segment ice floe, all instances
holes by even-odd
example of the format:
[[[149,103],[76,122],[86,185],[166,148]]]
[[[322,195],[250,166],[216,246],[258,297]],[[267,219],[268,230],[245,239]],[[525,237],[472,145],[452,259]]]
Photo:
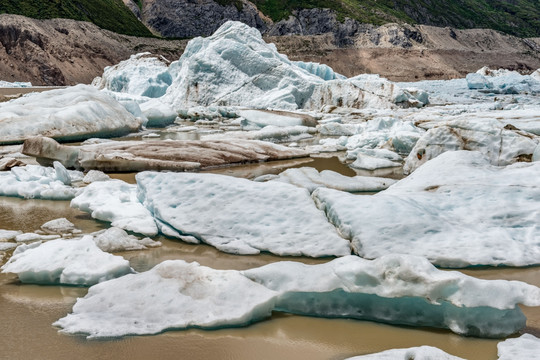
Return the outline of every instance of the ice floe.
[[[44,233],[49,234],[55,234],[65,236],[80,234],[82,231],[75,226],[75,225],[65,218],[59,218],[47,222],[43,224],[40,228]]]
[[[498,360],[515,360],[519,359],[536,360],[540,360],[540,339],[530,334],[524,334],[517,338],[511,338],[497,344],[498,354]]]
[[[325,170],[318,172],[315,168],[307,167],[297,168],[288,169],[278,175],[264,175],[253,180],[258,181],[277,181],[287,183],[305,188],[311,193],[316,189],[320,187],[325,187],[348,192],[365,192],[380,191],[386,189],[397,181],[387,178],[360,176],[349,177],[330,170]]]
[[[540,175],[540,162],[520,163],[504,167],[495,167],[478,152],[458,151],[445,153],[421,166],[416,172],[385,190],[373,196],[357,196],[331,189],[319,188],[313,194],[320,208],[324,209],[330,221],[336,225],[344,236],[352,240],[353,249],[363,257],[374,258],[390,253],[414,254],[426,257],[435,264],[451,267],[462,267],[472,265],[493,265],[526,266],[540,263],[539,230],[540,202],[540,188],[536,180]]]
[[[101,250],[109,252],[129,251],[136,250],[144,250],[153,247],[157,247],[161,246],[161,242],[146,238],[140,239],[136,236],[127,234],[125,231],[117,227],[113,227],[100,231],[101,232],[91,234],[95,243]]]
[[[16,273],[22,283],[49,284],[62,284],[88,286],[120,276],[131,272],[129,262],[121,257],[112,255],[104,252],[97,247],[91,236],[86,236],[81,239],[67,240],[60,239],[41,243],[37,242],[27,245],[19,245],[13,255],[6,264],[1,267],[3,273]]]
[[[418,347],[399,349],[393,349],[377,353],[352,357],[344,360],[412,360],[410,359],[419,360],[464,360],[466,359],[451,355],[437,348],[429,346],[422,346]]]
[[[169,329],[200,328],[215,328],[245,325],[269,316],[274,306],[276,293],[263,286],[249,280],[234,270],[216,270],[193,263],[178,260],[163,262],[147,272],[127,276],[92,286],[84,298],[80,298],[74,306],[72,313],[54,323],[63,333],[83,334],[90,338],[116,337],[128,335],[156,334]]]
[[[190,235],[211,245],[225,252],[244,254],[256,254],[263,250],[280,255],[302,255],[314,257],[350,254],[349,242],[338,235],[334,227],[328,223],[323,213],[316,208],[307,190],[291,185],[278,182],[270,182],[262,183],[226,176],[211,174],[167,173],[144,172],[137,175],[138,195],[141,201],[157,220],[173,228],[183,235]]]
[[[71,183],[71,179],[78,179],[82,176],[79,172],[66,170],[60,163],[56,162],[54,167],[44,167],[37,165],[29,165],[22,167],[17,167],[13,168],[9,171],[0,172],[0,196],[7,196],[39,199],[58,200],[69,200],[74,197],[77,190],[65,182]]]
[[[356,318],[398,324],[447,328],[459,334],[484,337],[503,337],[516,332],[525,326],[527,320],[517,305],[540,306],[540,288],[522,282],[499,280],[480,280],[455,271],[451,272],[439,270],[422,257],[391,254],[369,261],[356,256],[345,256],[321,265],[307,265],[296,262],[280,262],[241,272],[247,277],[279,293],[276,310],[314,316]]]
[[[120,136],[138,130],[142,123],[142,119],[136,118],[115,100],[91,86],[85,85],[78,85],[73,87],[32,94],[8,102],[0,103],[0,144],[13,143],[21,143],[30,136],[43,135],[64,141],[75,141],[97,136],[106,137]]]
[[[106,89],[110,91],[130,94],[140,96],[144,96],[152,98],[162,97],[172,82],[172,78],[168,70],[168,61],[162,57],[154,57],[149,52],[133,55],[127,60],[121,62],[117,65],[106,67],[102,76],[94,79],[93,85],[100,89]]]
[[[267,142],[239,139],[207,140],[173,140],[161,141],[157,140],[141,141],[112,141],[76,146],[67,146],[56,144],[51,144],[54,140],[43,138],[33,138],[26,141],[23,149],[23,153],[48,161],[57,160],[65,163],[69,167],[82,168],[86,170],[95,169],[112,172],[119,172],[153,170],[167,170],[182,171],[253,162],[290,159],[307,156],[307,152]]]
[[[104,221],[111,222],[111,225],[123,229],[150,236],[154,236],[158,234],[158,229],[151,212],[143,206],[137,197],[137,186],[126,183],[120,180],[112,180],[95,182],[80,190],[76,197],[71,202],[71,207],[90,213],[93,218]]]

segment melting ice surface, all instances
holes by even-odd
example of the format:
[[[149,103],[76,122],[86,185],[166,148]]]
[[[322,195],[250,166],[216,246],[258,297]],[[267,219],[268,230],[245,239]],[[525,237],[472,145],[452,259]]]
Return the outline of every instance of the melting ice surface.
[[[412,360],[410,359],[419,360],[465,360],[459,357],[453,356],[437,348],[429,346],[422,346],[418,347],[403,349],[394,349],[385,351],[378,353],[352,357],[345,360]]]
[[[346,256],[321,265],[309,265],[293,262],[280,262],[242,272],[245,276],[271,289],[280,293],[276,305],[278,310],[300,314],[330,317],[343,317],[363,319],[399,324],[447,328],[459,334],[486,337],[502,337],[513,333],[525,326],[525,317],[516,304],[522,303],[537,307],[540,303],[540,288],[523,283],[498,280],[481,280],[455,272],[449,272],[438,270],[424,258],[404,255],[387,255],[371,261],[355,256]]]
[[[524,334],[518,338],[512,338],[501,342],[497,345],[499,360],[513,360],[520,359],[535,360],[540,359],[540,339],[530,334]]]
[[[329,189],[318,189],[313,194],[321,209],[325,210],[329,218],[340,230],[343,235],[351,239],[354,250],[363,257],[374,258],[390,253],[412,254],[424,256],[434,263],[442,266],[457,267],[472,265],[496,265],[525,266],[540,263],[539,230],[540,204],[540,188],[536,180],[540,174],[540,162],[520,163],[504,167],[493,166],[478,152],[458,151],[445,153],[423,165],[411,175],[376,195],[365,197],[359,197]]]

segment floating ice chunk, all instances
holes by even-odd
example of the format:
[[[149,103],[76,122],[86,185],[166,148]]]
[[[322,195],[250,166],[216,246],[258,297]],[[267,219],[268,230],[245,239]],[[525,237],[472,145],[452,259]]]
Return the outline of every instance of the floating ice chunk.
[[[275,143],[290,142],[294,142],[306,139],[311,139],[316,132],[316,128],[298,125],[294,126],[281,127],[269,125],[259,130],[249,131],[231,131],[221,134],[213,134],[204,136],[203,139],[208,141],[213,140],[217,140],[224,141],[233,139],[256,140]],[[292,151],[301,151],[298,149],[289,149]]]
[[[69,240],[54,240],[42,244],[36,243],[29,245],[20,245],[7,263],[1,267],[3,273],[16,273],[22,283],[50,284],[62,284],[88,286],[120,276],[131,272],[129,262],[121,257],[111,255],[100,250],[93,241],[91,236],[86,236],[81,239]]]
[[[171,106],[165,103],[159,99],[153,99],[149,101],[140,104],[140,108],[145,117],[148,119],[146,126],[151,127],[161,127],[172,124],[178,116],[177,112],[171,108]]]
[[[531,76],[531,78],[535,79],[535,80],[540,82],[540,69],[537,69],[537,70],[533,72],[530,76]]]
[[[30,242],[43,241],[52,240],[60,238],[60,235],[56,234],[50,234],[26,233],[22,233],[24,234],[17,235],[15,238],[16,242]]]
[[[324,80],[343,80],[347,78],[343,75],[336,73],[332,68],[327,65],[314,62],[292,61],[291,63],[319,77]]]
[[[374,76],[369,77],[363,76],[350,79],[324,80],[319,76],[323,66],[313,70],[317,75],[309,72],[289,61],[287,57],[278,53],[275,45],[266,43],[258,30],[239,22],[227,21],[214,34],[206,38],[198,37],[190,41],[180,59],[172,63],[169,70],[174,79],[164,98],[171,103],[174,109],[180,111],[195,106],[244,106],[254,108],[270,108],[290,110],[301,109],[319,110],[323,105],[359,108],[369,106],[392,107],[394,103],[405,103],[411,100],[418,103],[411,95],[385,79]],[[330,77],[328,68],[324,77]]]
[[[25,88],[32,87],[32,86],[31,82],[9,82],[1,80],[0,81],[0,88]]]
[[[11,250],[17,247],[18,245],[19,244],[8,242],[0,242],[0,252],[2,251],[6,251]],[[2,257],[0,253],[0,260],[2,260]]]
[[[311,193],[316,189],[320,187],[326,187],[343,191],[352,192],[367,192],[384,190],[396,182],[396,180],[385,178],[361,176],[348,177],[330,170],[324,170],[319,173],[315,168],[305,167],[297,168],[288,169],[278,175],[268,180],[273,181],[279,181],[305,188]],[[267,181],[263,176],[261,180],[255,179],[255,181]]]
[[[355,161],[351,164],[349,166],[353,168],[365,170],[374,170],[378,169],[396,167],[400,167],[402,164],[383,158],[368,155],[361,153],[357,153]]]
[[[356,318],[398,324],[447,328],[459,334],[486,337],[504,337],[525,327],[526,319],[517,304],[540,307],[540,288],[522,282],[498,280],[480,280],[455,271],[451,272],[439,270],[422,257],[391,254],[371,261],[355,256],[345,256],[321,265],[307,265],[296,262],[280,262],[241,272],[254,281],[280,293],[275,310],[315,316]]]
[[[536,181],[540,174],[540,162],[514,164],[506,167],[492,166],[479,152],[460,151],[445,153],[421,166],[416,172],[387,189],[373,196],[356,196],[334,190],[321,188],[314,191],[313,196],[332,222],[337,226],[345,237],[352,240],[353,249],[363,257],[374,258],[390,253],[414,254],[426,257],[435,264],[448,267],[463,267],[471,265],[491,265],[526,266],[540,263],[540,226],[537,220],[540,216],[540,187]]]
[[[7,156],[9,157],[0,157],[0,171],[5,171],[17,166],[23,166],[27,165],[23,162],[15,158],[11,157]]]
[[[317,123],[316,119],[306,114],[290,112],[285,112],[261,110],[240,110],[236,113],[248,122],[257,126],[262,127],[270,125],[278,127],[285,127],[302,125],[305,126],[315,126]]]
[[[515,360],[519,359],[528,360],[540,360],[540,339],[530,334],[524,334],[518,338],[511,338],[497,344],[498,354],[498,360]]]
[[[0,240],[7,241],[15,239],[16,236],[22,234],[22,231],[6,230],[0,229]]]
[[[141,127],[142,120],[136,118],[114,99],[88,85],[78,85],[73,87],[32,94],[8,102],[0,103],[0,143],[21,143],[30,136],[45,135],[58,140],[67,141],[83,140],[92,137],[110,137],[124,135],[130,132],[136,131]]]
[[[0,195],[27,198],[58,200],[69,200],[74,197],[77,190],[70,186],[65,185],[66,177],[72,172],[60,172],[63,181],[58,178],[59,173],[52,168],[35,165],[28,165],[24,167],[16,167],[11,169],[11,171],[0,172]],[[73,176],[79,176],[74,171]]]
[[[92,234],[94,237],[94,241],[101,250],[109,252],[113,252],[137,250],[143,250],[148,248],[161,246],[161,242],[153,240],[149,238],[140,239],[133,235],[129,235],[122,229],[115,227],[111,227],[111,228]]]
[[[469,119],[458,119],[439,122],[420,138],[406,159],[404,167],[405,173],[410,173],[427,161],[434,158],[447,151],[462,150],[470,150],[479,151],[489,158],[490,162],[494,165],[507,165],[520,160],[520,156],[530,156],[539,143],[540,138],[519,130],[511,125],[506,125],[502,122],[494,119],[475,119],[472,115]]]
[[[76,197],[71,202],[71,207],[90,213],[93,218],[104,221],[111,222],[112,226],[142,234],[149,236],[157,236],[158,230],[151,212],[142,205],[137,198],[137,187],[119,180],[112,180],[103,182],[95,182],[80,190]]]
[[[81,233],[81,230],[77,229],[74,224],[65,218],[59,218],[47,222],[41,226],[41,230],[46,233],[50,234],[71,235]]]
[[[469,73],[466,77],[467,84],[469,89],[488,89],[493,88],[493,83],[486,78],[485,76],[478,73]]]
[[[117,65],[106,67],[102,76],[94,80],[93,85],[101,89],[105,89],[116,92],[126,93],[134,95],[156,98],[164,95],[167,89],[172,82],[172,78],[168,70],[168,62],[162,57],[155,57],[147,52],[133,55],[127,60],[121,62]]]
[[[349,242],[341,238],[319,210],[315,206],[307,191],[291,185],[278,182],[261,183],[222,175],[206,174],[144,172],[137,174],[138,197],[158,220],[172,227],[182,234],[193,236],[225,252],[244,254],[256,254],[263,250],[280,255],[304,255],[314,257],[350,254]]]
[[[377,148],[373,149],[357,148],[352,150],[347,151],[346,160],[353,160],[357,158],[358,154],[368,155],[374,157],[381,159],[385,159],[397,162],[403,161],[403,158],[398,154],[390,150],[386,149],[381,149]]]
[[[61,328],[61,332],[73,334],[85,334],[88,338],[115,337],[135,334],[139,335],[159,333],[168,329],[201,328],[215,328],[245,325],[269,316],[274,306],[276,293],[253,282],[233,270],[216,270],[192,263],[177,260],[163,262],[147,272],[134,275],[129,275],[91,287],[85,297],[77,300],[72,313],[52,324]]]
[[[323,123],[317,127],[321,135],[334,136],[351,136],[361,132],[362,124],[345,124],[333,122]]]
[[[107,181],[111,179],[108,175],[101,171],[97,170],[91,170],[83,177],[83,182],[88,184],[91,183],[98,181]]]
[[[451,355],[437,348],[429,346],[422,346],[418,347],[401,349],[393,349],[377,353],[352,357],[345,360],[412,360],[410,359],[419,360],[465,360],[465,359]]]

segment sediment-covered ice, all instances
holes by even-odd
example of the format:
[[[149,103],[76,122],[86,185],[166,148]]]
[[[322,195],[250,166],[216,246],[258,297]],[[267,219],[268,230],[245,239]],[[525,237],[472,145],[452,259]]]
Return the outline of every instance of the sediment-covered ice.
[[[123,135],[138,130],[142,123],[141,119],[136,118],[114,99],[88,85],[78,85],[73,87],[26,95],[21,98],[0,104],[0,144],[13,143],[21,143],[30,136],[42,135],[65,141],[76,141],[98,136],[103,137],[110,137]]]
[[[439,270],[422,257],[391,254],[372,260],[366,260],[356,256],[345,256],[321,265],[307,265],[296,262],[279,262],[242,272],[245,276],[279,293],[276,310],[314,316],[356,318],[398,324],[447,328],[459,334],[486,337],[504,337],[525,327],[526,319],[518,305],[540,306],[540,288],[522,282],[499,280],[480,280],[455,271],[451,272]]]
[[[407,158],[404,167],[405,173],[410,173],[427,161],[436,157],[445,151],[466,150],[479,151],[485,155],[493,165],[507,165],[520,160],[524,157],[530,157],[540,142],[540,137],[521,130],[512,125],[507,124],[503,121],[492,118],[481,118],[474,115],[467,115],[459,119],[437,122],[417,142]]]
[[[305,188],[311,193],[316,189],[320,187],[325,187],[348,192],[365,192],[380,191],[386,189],[397,181],[387,178],[360,176],[349,177],[330,170],[325,170],[318,172],[315,168],[307,167],[297,168],[288,169],[278,175],[269,177],[263,176],[254,181],[263,181],[267,180],[287,183]]]
[[[519,359],[528,360],[540,360],[540,339],[530,334],[524,334],[518,338],[511,338],[497,344],[498,354],[498,360],[515,360]]]
[[[141,96],[156,98],[164,95],[167,89],[172,82],[172,78],[168,71],[168,63],[164,58],[152,56],[149,52],[132,55],[128,60],[123,61],[116,65],[106,67],[102,76],[94,80],[93,85],[101,89],[106,89],[110,91],[124,93]]]
[[[418,347],[399,349],[393,349],[377,353],[352,357],[344,360],[412,360],[410,359],[419,360],[465,360],[465,359],[451,355],[437,348],[429,346],[422,346]]]
[[[228,165],[277,160],[282,160],[308,156],[308,153],[300,149],[294,149],[268,142],[229,138],[220,140],[179,140],[157,141],[112,141],[76,146],[67,146],[50,143],[55,141],[44,137],[25,140],[24,153],[48,161],[56,160],[64,162],[66,166],[70,166],[87,170],[98,169],[103,171],[118,172],[153,170],[169,170],[180,171],[191,170]]]
[[[215,328],[245,325],[269,316],[274,306],[276,293],[246,278],[234,270],[216,270],[193,263],[178,260],[163,262],[147,272],[126,276],[91,287],[84,298],[80,298],[74,306],[72,313],[54,323],[65,333],[85,335],[89,338],[116,337],[131,335],[155,334],[169,329],[200,328]]]
[[[71,181],[80,177],[80,172],[66,170],[60,163],[56,162],[54,167],[44,167],[37,165],[29,165],[22,167],[17,167],[13,168],[9,171],[0,172],[0,196],[6,196],[40,199],[57,200],[69,200],[74,197],[77,190],[70,185]]]
[[[414,254],[426,257],[432,262],[441,266],[458,267],[473,265],[494,265],[523,266],[540,264],[540,206],[540,187],[537,181],[540,175],[540,162],[519,163],[503,167],[494,166],[478,152],[458,151],[445,153],[421,166],[413,174],[374,196],[356,196],[343,192],[322,188],[315,190],[313,196],[333,224],[337,226],[345,237],[351,239],[354,251],[363,257],[374,258],[390,253]]]
[[[338,235],[333,226],[328,223],[322,212],[316,208],[307,190],[291,185],[278,182],[261,183],[232,177],[212,174],[170,173],[143,172],[136,175],[139,199],[154,216],[158,220],[177,230],[180,234],[193,236],[225,252],[244,254],[254,254],[265,251],[280,255],[302,255],[314,257],[350,254],[349,243]]]
[[[95,243],[101,250],[109,252],[129,251],[136,250],[144,250],[153,247],[161,246],[161,242],[146,238],[140,239],[133,235],[129,235],[123,230],[117,227],[111,227],[111,228],[95,233],[91,234]]]
[[[300,109],[319,109],[324,105],[359,108],[369,106],[390,107],[395,103],[418,104],[418,100],[408,92],[402,90],[394,84],[377,76],[362,76],[350,79],[325,80],[318,75],[321,68],[305,70],[308,66],[294,64],[285,56],[278,53],[275,46],[264,42],[259,31],[242,23],[230,21],[224,24],[212,35],[206,38],[198,37],[189,42],[181,58],[169,66],[169,71],[174,78],[164,97],[177,111],[195,106],[223,106],[232,105],[256,108],[274,108],[291,110]]]
[[[140,203],[137,197],[137,186],[126,183],[120,180],[105,181],[95,182],[80,190],[76,197],[71,202],[71,207],[90,213],[93,218],[104,221],[111,222],[111,225],[123,229],[150,236],[154,236],[158,234],[158,229],[151,212]]]
[[[50,284],[60,284],[88,286],[120,276],[131,272],[129,262],[121,257],[112,255],[104,252],[97,247],[91,236],[86,236],[81,239],[67,240],[62,239],[49,241],[44,243],[36,243],[18,246],[13,255],[5,265],[1,267],[3,273],[16,273],[22,283]]]

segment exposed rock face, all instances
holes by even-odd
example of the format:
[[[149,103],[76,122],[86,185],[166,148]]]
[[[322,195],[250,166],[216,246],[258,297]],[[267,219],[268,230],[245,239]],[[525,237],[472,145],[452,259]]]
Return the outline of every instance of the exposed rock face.
[[[0,79],[10,81],[30,81],[34,85],[73,85],[79,83],[90,83],[94,77],[102,73],[104,67],[115,64],[127,58],[132,54],[145,51],[150,51],[161,54],[173,60],[178,58],[182,52],[186,41],[170,41],[148,38],[139,38],[117,34],[106,30],[101,29],[94,24],[65,19],[37,20],[15,15],[1,14],[0,19]]]
[[[141,19],[141,13],[140,9],[136,3],[135,4],[134,0],[123,0],[124,4],[128,7],[139,20]]]
[[[144,22],[153,30],[166,37],[177,37],[184,38],[210,35],[225,22],[229,20],[241,21],[264,32],[271,21],[258,11],[255,5],[248,1],[244,0],[238,0],[235,4],[223,5],[211,0],[149,0],[144,2],[143,13]]]

